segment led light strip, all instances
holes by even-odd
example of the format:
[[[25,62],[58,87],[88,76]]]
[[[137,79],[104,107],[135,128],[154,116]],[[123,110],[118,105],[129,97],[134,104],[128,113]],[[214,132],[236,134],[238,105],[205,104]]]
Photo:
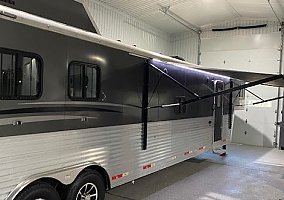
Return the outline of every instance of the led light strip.
[[[166,62],[166,64],[183,69],[188,70],[195,72],[200,73],[207,75],[213,76],[217,77],[215,76],[225,79],[230,79],[230,77],[217,74],[211,73],[212,72],[207,72],[206,69],[203,69],[199,67],[201,69],[197,69],[196,66],[194,66],[190,67],[184,64],[173,62]],[[157,59],[152,59],[152,61],[151,61],[153,64],[158,63],[165,64],[165,63]]]

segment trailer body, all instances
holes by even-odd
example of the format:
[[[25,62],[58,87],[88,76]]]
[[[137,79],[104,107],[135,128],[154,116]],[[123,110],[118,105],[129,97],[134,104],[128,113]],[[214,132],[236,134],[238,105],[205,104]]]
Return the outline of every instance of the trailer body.
[[[108,184],[109,189],[158,171],[208,151],[220,148],[230,142],[231,136],[233,109],[233,100],[236,95],[232,93],[221,95],[185,105],[151,108],[157,105],[169,105],[173,103],[180,103],[188,99],[194,98],[194,92],[200,96],[232,88],[233,83],[231,78],[180,65],[181,61],[164,56],[130,47],[102,39],[94,33],[79,31],[74,33],[68,30],[59,34],[58,27],[65,26],[49,20],[45,26],[41,21],[37,27],[28,24],[34,15],[0,6],[1,9],[17,14],[16,19],[6,16],[1,16],[0,21],[1,28],[0,35],[0,66],[1,72],[0,99],[0,199],[12,200],[27,186],[36,180],[45,179],[56,180],[65,185],[71,184],[83,169],[94,168],[102,173]],[[193,92],[188,92],[185,88]]]

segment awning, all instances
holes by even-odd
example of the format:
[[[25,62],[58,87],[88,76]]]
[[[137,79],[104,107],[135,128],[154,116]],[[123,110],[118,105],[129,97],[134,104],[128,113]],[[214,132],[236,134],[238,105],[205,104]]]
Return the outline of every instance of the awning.
[[[236,79],[241,80],[247,82],[253,82],[259,80],[267,79],[267,78],[280,74],[275,74],[250,72],[233,70],[214,69],[208,69],[202,68],[200,69],[211,73],[215,73],[221,75],[230,77]],[[261,84],[275,87],[284,87],[284,79],[282,78],[283,79],[279,79],[271,81],[264,83]]]

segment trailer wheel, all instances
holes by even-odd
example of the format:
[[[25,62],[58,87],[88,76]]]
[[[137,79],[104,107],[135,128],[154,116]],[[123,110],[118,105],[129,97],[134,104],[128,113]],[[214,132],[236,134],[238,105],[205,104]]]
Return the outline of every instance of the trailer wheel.
[[[67,193],[67,195],[66,200],[104,200],[105,194],[105,184],[102,177],[99,173],[94,171],[88,170],[79,176],[75,181],[70,187]]]
[[[39,183],[30,186],[20,193],[15,199],[16,200],[60,200],[60,197],[56,190],[50,185],[46,183],[42,182],[37,182]]]

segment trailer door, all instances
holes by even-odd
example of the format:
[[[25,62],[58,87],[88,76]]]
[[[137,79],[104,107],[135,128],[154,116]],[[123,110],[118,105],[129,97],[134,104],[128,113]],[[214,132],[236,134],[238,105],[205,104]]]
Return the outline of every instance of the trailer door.
[[[216,143],[217,143],[222,140],[222,135],[223,117],[223,96],[221,95],[217,96],[216,96],[214,100],[214,134],[213,142]],[[224,83],[221,81],[215,81],[214,84],[214,88],[215,92],[218,92],[224,90]]]

